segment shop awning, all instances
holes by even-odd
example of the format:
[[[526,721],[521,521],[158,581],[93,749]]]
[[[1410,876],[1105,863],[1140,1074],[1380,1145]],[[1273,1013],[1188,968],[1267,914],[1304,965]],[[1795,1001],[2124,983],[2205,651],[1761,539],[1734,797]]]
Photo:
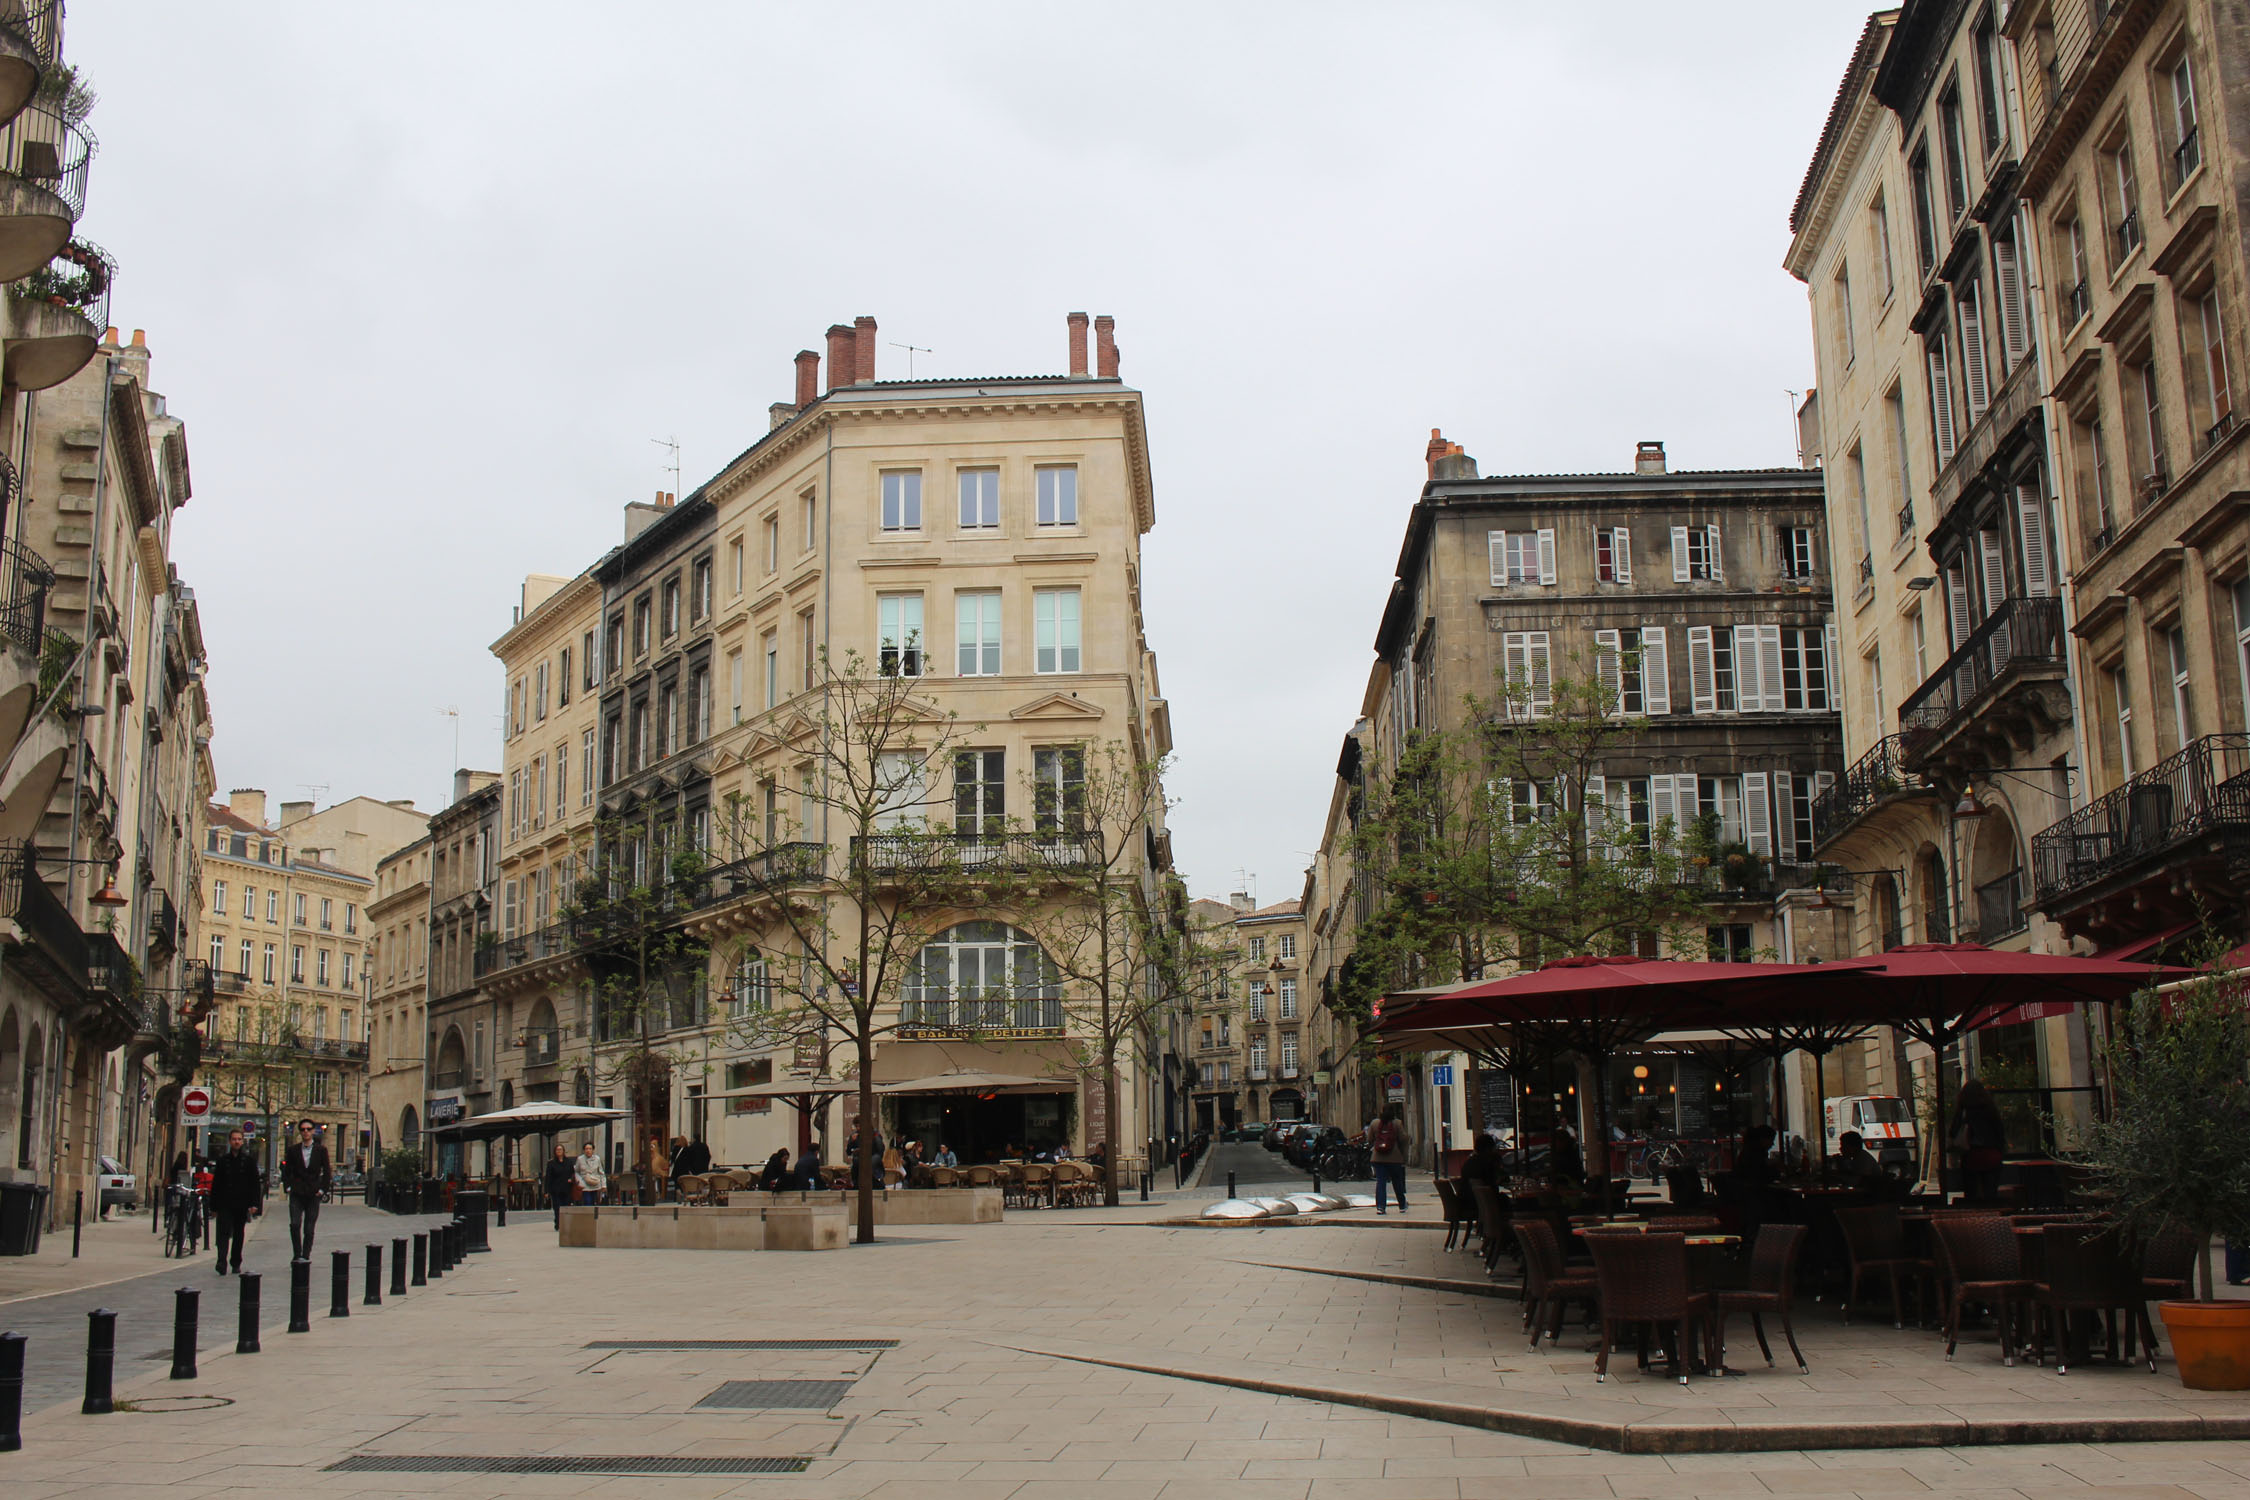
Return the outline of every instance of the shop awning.
[[[509,1139],[535,1134],[554,1134],[577,1128],[586,1128],[629,1117],[629,1111],[537,1101],[426,1129],[425,1134],[454,1141]]]
[[[939,1074],[917,1079],[877,1085],[873,1092],[882,1096],[958,1093],[1045,1093],[1075,1090],[1077,1081],[964,1070]]]

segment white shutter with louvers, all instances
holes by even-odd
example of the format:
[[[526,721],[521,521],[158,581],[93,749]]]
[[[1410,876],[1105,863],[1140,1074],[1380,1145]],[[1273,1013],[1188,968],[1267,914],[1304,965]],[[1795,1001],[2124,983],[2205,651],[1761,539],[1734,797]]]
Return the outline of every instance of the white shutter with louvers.
[[[1768,711],[1778,711],[1785,706],[1781,650],[1780,628],[1777,624],[1756,627],[1759,643],[1759,666],[1763,698]]]
[[[2022,281],[2016,245],[2010,240],[1998,240],[1993,247],[1999,293],[2001,326],[2005,367],[2012,371],[2027,351],[2029,346],[2026,310],[2022,293]]]
[[[1665,629],[1661,627],[1643,627],[1640,632],[1641,650],[1641,673],[1643,689],[1643,712],[1649,715],[1670,714],[1667,641]]]
[[[1768,773],[1745,772],[1741,778],[1744,815],[1745,842],[1751,853],[1768,856],[1773,854],[1771,807],[1768,798]]]
[[[2001,611],[2007,600],[2005,580],[2004,553],[1999,531],[1987,528],[1978,533],[1987,618]],[[1990,638],[1991,663],[1993,671],[1998,672],[2011,659],[2010,632],[2004,620],[1995,629]]]
[[[1681,821],[1672,777],[1668,775],[1655,775],[1650,778],[1650,812],[1652,841],[1662,842],[1677,836]]]
[[[1630,584],[1632,580],[1630,552],[1631,535],[1629,529],[1621,527],[1614,529],[1612,540],[1612,552],[1615,581],[1621,584]]]
[[[1690,665],[1691,711],[1698,715],[1716,712],[1715,674],[1711,627],[1689,627],[1687,634]]]
[[[1612,816],[1607,804],[1605,776],[1591,773],[1586,781],[1582,814],[1589,849],[1597,858],[1608,859],[1614,856],[1614,844],[1610,835]]]
[[[1950,650],[1958,650],[1970,632],[1970,595],[1964,564],[1957,562],[1947,569],[1949,612]]]
[[[1537,534],[1537,557],[1539,582],[1543,585],[1554,585],[1557,580],[1555,531],[1551,528],[1541,528]]]
[[[1689,577],[1688,527],[1675,525],[1671,530],[1673,573],[1673,581],[1686,582]]]
[[[1507,534],[1503,531],[1488,532],[1489,565],[1492,585],[1498,587],[1507,584]]]
[[[1711,580],[1718,581],[1723,579],[1723,568],[1721,550],[1720,528],[1716,523],[1706,526],[1708,574]]]
[[[2046,535],[2044,504],[2034,485],[2022,484],[2017,487],[2018,511],[2022,545],[2025,592],[2030,597],[2045,597],[2053,590]]]
[[[1844,700],[1844,674],[1842,661],[1838,654],[1836,626],[1832,620],[1825,624],[1823,631],[1824,661],[1827,691],[1826,700],[1820,706],[1824,708],[1839,707]]]
[[[1983,414],[1989,403],[1990,389],[1987,366],[1986,338],[1980,298],[1972,291],[1958,302],[1959,321],[1969,418],[1972,424]]]
[[[1534,714],[1544,714],[1551,706],[1550,640],[1549,632],[1530,632],[1528,637],[1531,689],[1531,706]]]
[[[1927,353],[1928,390],[1932,405],[1933,432],[1940,466],[1950,462],[1955,450],[1954,414],[1951,398],[1950,377],[1945,349],[1942,343],[1931,346]]]
[[[1596,660],[1597,676],[1603,692],[1603,713],[1613,717],[1623,714],[1620,633],[1616,630],[1596,630]]]
[[[1775,852],[1777,858],[1794,862],[1805,858],[1809,851],[1801,854],[1796,845],[1796,824],[1794,800],[1794,781],[1791,772],[1778,770],[1772,776],[1775,813]]]

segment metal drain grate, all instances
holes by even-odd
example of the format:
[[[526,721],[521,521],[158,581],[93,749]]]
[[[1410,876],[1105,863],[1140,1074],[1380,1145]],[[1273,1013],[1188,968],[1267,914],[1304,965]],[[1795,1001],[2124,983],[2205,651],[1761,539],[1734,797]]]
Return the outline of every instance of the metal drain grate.
[[[362,1455],[353,1455],[325,1467],[328,1472],[409,1473],[657,1475],[747,1475],[804,1473],[809,1461],[805,1458],[785,1457],[722,1458],[642,1455],[578,1457],[522,1457],[455,1455]]]
[[[725,1382],[696,1404],[696,1409],[828,1409],[850,1391],[853,1380],[798,1379],[794,1380],[741,1380]]]
[[[753,1339],[731,1340],[602,1340],[589,1342],[583,1346],[588,1349],[678,1351],[725,1350],[811,1351],[824,1350],[868,1350],[891,1349],[899,1347],[898,1339]],[[162,1357],[170,1357],[167,1349]]]

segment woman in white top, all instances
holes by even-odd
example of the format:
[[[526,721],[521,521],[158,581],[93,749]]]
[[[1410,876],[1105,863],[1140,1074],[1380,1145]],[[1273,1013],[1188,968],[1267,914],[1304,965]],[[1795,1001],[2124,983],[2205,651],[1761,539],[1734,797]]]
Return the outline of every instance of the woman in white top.
[[[599,1203],[606,1189],[607,1183],[606,1174],[591,1142],[583,1144],[582,1154],[576,1159],[574,1173],[582,1203]]]

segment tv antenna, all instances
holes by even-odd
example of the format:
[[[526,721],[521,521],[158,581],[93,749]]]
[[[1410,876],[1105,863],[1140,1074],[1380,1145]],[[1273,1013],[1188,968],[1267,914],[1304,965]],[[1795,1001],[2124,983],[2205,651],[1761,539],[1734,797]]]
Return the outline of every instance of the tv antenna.
[[[451,718],[453,722],[454,750],[453,769],[458,769],[460,765],[459,739],[460,731],[460,711],[457,705],[451,705],[435,710],[439,715]]]
[[[935,352],[925,347],[892,341],[889,346],[906,350],[909,355],[909,380],[914,377],[914,365],[913,356],[917,353]]]
[[[665,438],[651,438],[652,443],[667,449],[670,455],[669,471],[672,477],[672,488],[670,492],[676,499],[680,486],[681,465],[680,460],[680,444],[674,436]],[[664,471],[665,466],[660,466],[660,472]]]
[[[331,789],[329,784],[299,784],[300,788],[311,793],[316,807],[320,799]]]

